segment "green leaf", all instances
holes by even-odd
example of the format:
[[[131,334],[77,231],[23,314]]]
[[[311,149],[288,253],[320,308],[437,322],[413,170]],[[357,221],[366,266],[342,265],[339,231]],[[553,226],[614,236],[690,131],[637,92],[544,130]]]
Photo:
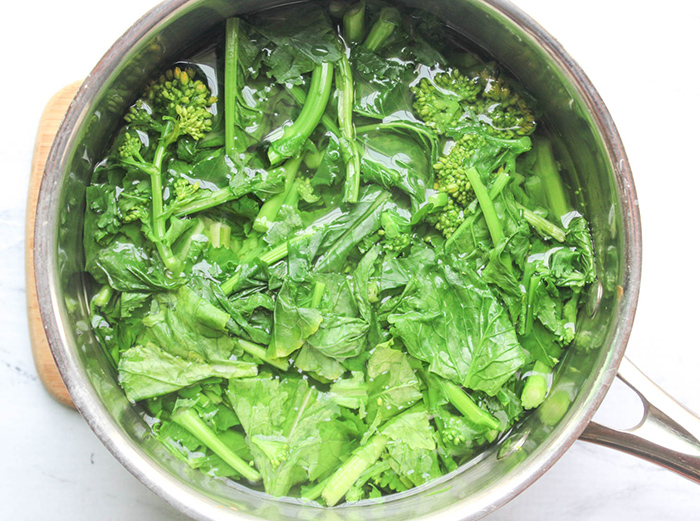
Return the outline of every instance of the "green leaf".
[[[391,347],[391,341],[376,347],[367,363],[368,391],[368,423],[380,423],[400,413],[414,404],[422,398],[419,386],[419,380],[410,365],[407,356],[402,352]]]
[[[451,265],[456,259],[444,256],[431,265],[424,265],[411,280],[405,295],[393,314],[387,316],[395,335],[401,338],[410,354],[430,364],[430,370],[460,385],[492,395],[527,361],[526,356],[517,339],[514,329],[503,308],[488,287],[468,264],[460,262],[459,270]]]
[[[119,383],[124,389],[128,398],[132,401],[136,401],[166,394],[213,376],[227,378],[237,378],[248,377],[257,375],[257,366],[253,363],[234,361],[221,361],[214,363],[196,360],[186,360],[172,355],[153,344],[149,343],[143,346],[136,346],[122,353],[119,363]]]
[[[308,373],[311,373],[321,380],[333,381],[341,377],[346,370],[338,361],[324,354],[307,343],[301,349],[295,358],[294,365],[299,369]]]
[[[427,411],[424,406],[416,406],[400,415],[386,425],[381,432],[392,440],[406,444],[410,450],[426,450],[431,451],[435,449],[435,442]]]
[[[425,200],[426,189],[432,179],[431,151],[409,136],[399,132],[385,131],[377,131],[360,135],[358,139],[364,146],[361,160],[362,174],[365,181],[373,182],[387,189],[398,188],[410,196],[416,207]]]
[[[522,346],[528,351],[534,359],[544,364],[548,367],[554,367],[559,360],[563,352],[562,347],[557,343],[555,335],[549,331],[541,323],[537,322],[533,324],[533,329],[528,335],[521,337]]]
[[[276,358],[288,356],[302,346],[305,340],[317,331],[322,321],[321,311],[310,307],[310,289],[299,286],[287,278],[278,293],[275,301],[274,316],[274,324],[268,351],[269,357]]]
[[[315,65],[325,62],[334,62],[340,59],[342,48],[325,11],[311,4],[307,4],[302,7],[296,7],[293,14],[294,24],[283,14],[284,10],[278,11],[276,16],[261,17],[253,22],[253,26],[273,44],[272,52],[265,56],[263,60],[270,70],[270,75],[276,79],[278,83],[286,83],[301,84],[302,75],[312,71]]]
[[[230,317],[225,313],[184,285],[177,293],[160,293],[154,298],[150,313],[144,317],[143,322],[146,328],[140,339],[142,343],[152,342],[171,354],[188,360],[221,361],[229,360],[236,348],[235,341],[228,336],[226,327]]]
[[[356,81],[355,111],[362,115],[380,119],[402,110],[411,115],[412,96],[408,87],[410,82],[414,79],[415,73],[408,63],[395,59],[387,58],[362,46],[356,46],[350,58],[354,68],[354,77]]]
[[[158,257],[149,255],[146,250],[129,241],[124,237],[120,237],[98,252],[86,268],[100,282],[107,283],[116,290],[129,292],[140,291],[155,291],[167,289],[173,289],[180,285],[181,281],[167,277],[165,268]]]
[[[351,317],[324,312],[322,321],[317,331],[306,339],[308,344],[327,356],[341,361],[358,355],[364,350],[366,342],[366,336],[369,329],[369,324],[361,318]]]
[[[310,387],[304,379],[291,377],[280,380],[264,376],[236,381],[230,385],[228,395],[246,433],[255,462],[262,475],[266,492],[274,496],[285,496],[291,487],[308,479],[315,479],[327,472],[329,468],[337,466],[346,455],[349,431],[338,419],[339,409],[328,396]]]

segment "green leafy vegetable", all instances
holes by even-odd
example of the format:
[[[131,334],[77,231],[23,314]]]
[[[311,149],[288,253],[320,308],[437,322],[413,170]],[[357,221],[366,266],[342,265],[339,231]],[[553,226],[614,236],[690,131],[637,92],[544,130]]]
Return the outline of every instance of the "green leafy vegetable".
[[[424,265],[410,280],[402,300],[388,319],[396,336],[402,339],[410,354],[430,364],[430,370],[468,388],[483,391],[493,395],[527,361],[526,354],[518,342],[515,330],[505,311],[491,291],[467,264],[457,269],[452,265],[457,261],[449,258],[436,258],[433,263]]]
[[[300,497],[327,507],[407,491],[474,462],[487,447],[500,442],[531,410],[550,425],[557,422],[570,404],[558,391],[549,396],[567,349],[577,341],[578,312],[597,270],[590,230],[558,161],[561,153],[549,139],[534,100],[495,63],[485,63],[476,53],[453,49],[442,21],[421,11],[366,1],[295,4],[234,17],[193,44],[194,56],[184,56],[152,81],[131,107],[95,169],[85,195],[84,245],[90,325],[129,400],[142,410],[154,435],[179,462],[215,478],[235,480],[276,497]]]

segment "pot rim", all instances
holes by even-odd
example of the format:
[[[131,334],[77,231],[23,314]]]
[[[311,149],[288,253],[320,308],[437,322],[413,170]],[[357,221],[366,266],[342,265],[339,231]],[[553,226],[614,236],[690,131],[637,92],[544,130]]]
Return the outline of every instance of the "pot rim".
[[[150,489],[183,513],[196,519],[230,519],[231,512],[221,508],[220,504],[185,485],[143,454],[138,445],[125,436],[94,390],[85,370],[69,351],[70,343],[61,324],[61,309],[57,278],[57,220],[61,182],[67,169],[68,153],[75,141],[75,132],[87,116],[86,109],[92,105],[103,86],[135,44],[158,29],[164,20],[199,0],[165,0],[142,17],[117,40],[97,64],[81,86],[60,127],[47,159],[38,199],[34,249],[36,288],[40,312],[48,341],[59,371],[76,406],[96,435],[121,464]],[[642,249],[641,221],[631,169],[618,131],[603,101],[587,76],[556,39],[519,8],[506,0],[477,0],[515,24],[537,43],[577,91],[594,122],[614,171],[621,206],[622,226],[627,237],[625,256],[628,260],[625,270],[625,294],[620,306],[620,319],[603,367],[597,376],[597,383],[549,447],[526,465],[518,467],[517,476],[509,480],[507,485],[477,499],[466,519],[477,519],[499,508],[526,489],[548,470],[569,448],[585,429],[603,400],[617,373],[632,329],[640,289]],[[423,519],[465,519],[462,501],[456,503]],[[240,519],[256,519],[242,512],[236,512]]]

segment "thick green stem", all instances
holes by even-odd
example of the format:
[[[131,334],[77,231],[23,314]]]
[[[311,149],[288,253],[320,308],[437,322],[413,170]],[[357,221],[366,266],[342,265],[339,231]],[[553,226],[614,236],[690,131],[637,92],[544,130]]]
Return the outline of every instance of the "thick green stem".
[[[500,430],[500,422],[488,412],[482,409],[457,385],[447,380],[442,380],[442,385],[446,395],[452,405],[471,421],[476,424],[485,426],[492,430]]]
[[[258,260],[267,265],[273,264],[284,258],[288,255],[288,246],[305,239],[314,234],[313,230],[297,236],[273,248],[260,256]],[[240,280],[240,273],[236,272],[230,278],[221,285],[221,288],[225,295],[230,295],[236,288]]]
[[[102,308],[106,306],[111,298],[113,294],[113,289],[107,283],[99,290],[91,300],[91,304],[97,308]]]
[[[240,338],[236,338],[235,341],[241,349],[251,355],[255,358],[267,363],[281,370],[286,371],[289,365],[287,361],[279,359],[268,358],[266,349],[252,342]]]
[[[285,128],[282,136],[270,144],[268,151],[268,156],[272,165],[278,164],[287,157],[300,155],[304,144],[320,122],[324,113],[331,94],[333,78],[333,63],[323,62],[315,67],[312,73],[310,86],[301,112],[293,124]]]
[[[560,242],[565,242],[566,238],[566,232],[562,229],[548,221],[548,220],[533,212],[524,206],[518,203],[516,203],[519,210],[521,210],[523,214],[523,218],[542,235],[546,237],[551,237]]]
[[[346,2],[339,0],[331,0],[328,5],[328,12],[333,19],[338,19],[342,17],[347,7]]]
[[[346,178],[344,200],[348,202],[356,202],[359,194],[359,186],[361,178],[360,171],[360,153],[355,138],[354,127],[352,123],[353,97],[353,82],[348,62],[348,68],[344,77],[343,83],[345,90],[339,82],[339,118],[345,126],[343,130],[328,115],[324,114],[320,122],[328,132],[332,133],[338,138],[342,156],[346,164]],[[299,86],[292,86],[289,91],[299,105],[304,106],[306,101],[306,94]],[[350,135],[351,139],[345,136]],[[343,60],[347,63],[347,59]]]
[[[211,224],[208,231],[210,242],[212,248],[219,248],[221,247],[228,248],[230,244],[231,227],[227,224],[216,221]]]
[[[465,219],[451,236],[446,241],[445,246],[448,250],[453,245],[455,241],[470,229],[480,214],[478,212],[472,214]],[[502,171],[496,179],[489,190],[488,194],[491,201],[496,200],[503,190],[508,184],[510,180],[510,175]]]
[[[221,458],[237,472],[252,482],[257,482],[261,480],[260,473],[229,448],[199,416],[196,411],[190,408],[180,408],[172,416],[173,421],[187,430],[201,442]]]
[[[282,205],[291,207],[296,208],[300,198],[299,187],[303,182],[302,180],[296,179],[288,193],[287,193]]]
[[[171,250],[173,255],[182,263],[186,260],[196,236],[204,232],[205,230],[205,226],[203,222],[199,220],[197,220],[196,224],[188,230],[185,236],[180,238],[175,244],[174,242],[175,247]]]
[[[275,221],[281,207],[293,188],[294,182],[302,161],[302,155],[287,161],[282,168],[285,173],[285,183],[283,191],[267,200],[262,206],[254,221],[253,229],[261,233],[265,233]]]
[[[534,312],[533,305],[534,307],[535,294],[541,282],[541,275],[530,275],[527,286],[527,300],[523,334],[528,335],[532,330],[534,319]],[[528,271],[526,267],[526,276]]]
[[[497,176],[488,192],[489,196],[493,202],[496,198],[500,195],[503,190],[509,183],[511,179],[510,175],[507,173],[502,171]]]
[[[162,185],[162,175],[159,168],[156,168],[151,174],[152,203],[153,225],[153,230],[157,241],[165,239],[165,222],[163,218],[164,211],[163,210]]]
[[[225,63],[224,82],[224,106],[225,128],[225,152],[230,157],[232,157],[238,152],[236,132],[237,118],[238,113],[237,109],[237,105],[239,93],[239,63],[240,41],[240,18],[228,18],[226,23]]]
[[[167,121],[163,129],[154,157],[153,164],[153,168],[150,172],[152,199],[152,223],[156,246],[160,256],[163,262],[168,269],[175,273],[180,272],[180,263],[173,255],[165,237],[166,233],[165,224],[168,217],[164,211],[162,189],[162,164],[168,147],[172,142],[174,131],[174,125],[172,121]]]
[[[317,309],[321,302],[325,291],[326,286],[325,283],[317,281],[315,284],[314,289],[312,295],[312,299],[311,306],[313,309]]]
[[[280,210],[285,200],[294,186],[294,181],[301,165],[302,156],[288,160],[282,168],[284,171],[284,190],[278,194],[265,201],[253,223],[253,229],[258,232],[265,233],[275,221]]]
[[[380,13],[379,18],[374,24],[363,44],[368,50],[375,51],[382,47],[385,42],[394,31],[400,20],[400,14],[398,10],[394,8],[383,8]]]
[[[498,246],[501,242],[505,240],[505,235],[490,194],[481,180],[480,175],[475,168],[471,168],[466,171],[467,177],[473,189],[491,235],[494,246]],[[509,253],[503,253],[500,258],[507,270],[513,275],[512,260]]]
[[[562,309],[562,316],[564,324],[564,343],[567,344],[573,341],[576,335],[576,328],[578,309],[578,303],[580,295],[580,291],[574,291],[572,298],[565,303]]]
[[[166,232],[165,239],[166,243],[171,247],[182,235],[186,230],[190,227],[191,223],[189,220],[174,218],[170,218],[169,221],[170,225]]]
[[[293,244],[302,240],[313,234],[309,233],[303,235],[297,236],[282,244],[277,246],[260,256],[260,261],[268,265],[271,265],[284,258],[288,255],[288,248],[289,244]]]
[[[346,12],[343,18],[343,35],[347,43],[353,43],[358,42],[363,38],[365,30],[365,2],[363,1],[350,7]]]
[[[310,487],[301,487],[301,491],[300,496],[304,499],[311,501],[315,501],[321,494],[327,483],[329,478],[327,478]]]
[[[135,167],[149,176],[151,183],[151,197],[152,229],[157,250],[165,266],[174,273],[180,273],[180,264],[173,256],[166,238],[166,222],[169,217],[169,213],[164,211],[162,180],[162,166],[167,149],[177,137],[176,125],[171,121],[167,121],[163,126],[152,164],[147,164],[140,154],[134,155],[138,161],[132,158],[122,159],[122,163]]]
[[[298,85],[294,85],[288,89],[290,93],[297,103],[298,105],[303,107],[306,101],[306,94],[302,88]],[[340,129],[330,116],[324,113],[321,119],[321,124],[330,132],[337,136],[340,136]]]
[[[522,406],[526,409],[532,409],[537,407],[543,403],[549,390],[549,384],[553,369],[537,360],[530,375],[527,379],[521,397]]]
[[[357,147],[355,130],[353,122],[354,88],[351,64],[344,53],[338,63],[338,68],[336,74],[336,84],[338,92],[338,117],[342,137],[347,142],[350,155],[346,160],[346,178],[344,188],[344,202],[354,203],[358,201],[361,175],[360,170],[360,155]]]
[[[534,166],[534,173],[541,179],[550,209],[558,219],[559,219],[570,211],[570,207],[567,195],[560,175],[558,166],[554,157],[552,146],[549,140],[542,137],[538,137],[533,140],[533,149],[536,155],[536,160]]]
[[[557,424],[563,417],[569,409],[572,400],[567,391],[559,390],[550,395],[549,397],[538,410],[538,413],[544,425],[553,426]]]
[[[224,294],[228,296],[236,289],[240,280],[240,274],[235,272],[232,276],[221,285],[221,289]]]
[[[236,198],[234,193],[228,188],[224,188],[214,192],[213,192],[211,196],[183,205],[175,206],[172,211],[172,215],[176,217],[181,217],[192,214],[221,205]]]
[[[469,168],[466,172],[469,181],[479,203],[492,239],[494,246],[500,244],[505,237],[501,223],[499,219],[492,200],[484,184],[482,183],[479,172],[474,168]]]
[[[333,506],[337,504],[362,474],[379,459],[388,441],[387,437],[376,433],[365,445],[355,450],[348,460],[339,467],[331,476],[323,490],[322,496],[328,506]]]

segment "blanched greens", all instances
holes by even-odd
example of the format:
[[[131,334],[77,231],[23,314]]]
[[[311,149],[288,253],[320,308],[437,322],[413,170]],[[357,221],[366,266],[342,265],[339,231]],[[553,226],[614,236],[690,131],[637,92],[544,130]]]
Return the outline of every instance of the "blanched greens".
[[[180,460],[213,476],[238,480],[276,496],[296,496],[328,506],[404,491],[455,470],[501,436],[546,398],[555,366],[575,337],[580,295],[595,278],[593,247],[585,218],[572,208],[551,144],[542,128],[534,101],[495,64],[482,61],[476,54],[449,47],[441,23],[426,13],[361,2],[330,14],[321,4],[307,3],[228,20],[209,47],[154,79],[130,109],[87,190],[84,237],[86,269],[94,281],[92,325],[128,398],[142,407],[157,438]]]

